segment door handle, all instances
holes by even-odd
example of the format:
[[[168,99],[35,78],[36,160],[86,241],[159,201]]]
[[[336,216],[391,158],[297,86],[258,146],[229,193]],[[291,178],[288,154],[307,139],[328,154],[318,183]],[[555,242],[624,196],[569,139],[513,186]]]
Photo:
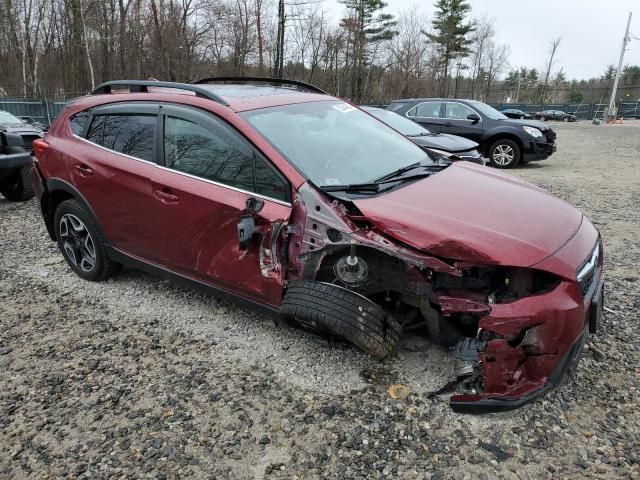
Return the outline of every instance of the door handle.
[[[153,192],[156,197],[161,201],[165,203],[176,203],[179,201],[179,197],[166,189],[154,189]]]
[[[445,122],[445,124],[443,125],[448,126],[452,126],[452,123],[450,122]]]
[[[91,168],[84,164],[77,164],[74,166],[80,175],[85,177],[88,176],[93,175],[93,171]]]

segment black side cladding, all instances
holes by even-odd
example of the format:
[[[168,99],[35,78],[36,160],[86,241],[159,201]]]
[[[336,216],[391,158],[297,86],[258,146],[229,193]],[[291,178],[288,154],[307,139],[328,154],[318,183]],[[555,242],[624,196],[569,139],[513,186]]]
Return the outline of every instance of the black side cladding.
[[[401,326],[379,306],[363,296],[340,286],[322,282],[301,280],[289,282],[280,310],[282,316],[299,320],[303,324],[311,324],[315,328],[345,339],[375,357],[382,359],[391,354],[401,337]]]

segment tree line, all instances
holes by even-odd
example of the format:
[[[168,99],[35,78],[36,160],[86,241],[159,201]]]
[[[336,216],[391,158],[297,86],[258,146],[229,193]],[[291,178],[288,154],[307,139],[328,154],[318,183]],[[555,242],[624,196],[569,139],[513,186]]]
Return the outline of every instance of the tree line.
[[[524,67],[515,69],[509,65],[509,46],[498,42],[492,17],[485,16],[475,18],[466,0],[435,0],[435,15],[430,20],[415,7],[396,16],[389,13],[384,0],[342,0],[344,13],[337,23],[329,16],[322,0],[0,0],[0,95],[40,98],[69,98],[86,93],[104,80],[157,78],[162,80],[187,82],[213,75],[246,75],[284,77],[313,83],[334,94],[359,102],[384,103],[396,98],[420,96],[466,97],[489,101],[529,101],[584,100],[610,83],[609,72],[600,79],[568,82],[551,52],[544,72]],[[627,67],[621,86],[640,85],[639,67]],[[556,50],[562,46],[557,38]]]

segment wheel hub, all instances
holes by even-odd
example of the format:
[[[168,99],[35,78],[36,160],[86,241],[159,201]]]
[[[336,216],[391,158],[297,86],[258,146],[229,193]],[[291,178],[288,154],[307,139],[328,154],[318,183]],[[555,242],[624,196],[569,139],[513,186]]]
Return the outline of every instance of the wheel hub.
[[[59,226],[60,240],[65,254],[69,261],[75,266],[86,272],[90,272],[95,268],[96,262],[95,244],[85,224],[76,216],[72,214],[65,214],[60,220]]]

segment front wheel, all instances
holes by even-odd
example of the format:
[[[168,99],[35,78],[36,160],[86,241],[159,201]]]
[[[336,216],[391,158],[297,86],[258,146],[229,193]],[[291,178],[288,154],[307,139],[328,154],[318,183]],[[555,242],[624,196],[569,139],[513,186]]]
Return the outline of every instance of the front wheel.
[[[30,175],[30,166],[20,167],[15,173],[0,181],[0,193],[9,201],[19,202],[29,200],[34,197],[34,192]]]
[[[520,160],[521,154],[519,145],[514,141],[507,139],[500,139],[492,144],[489,150],[489,158],[491,162],[495,167],[503,169],[511,168],[517,165]]]
[[[108,258],[101,233],[92,215],[77,200],[68,200],[61,203],[55,211],[54,220],[55,235],[59,248],[70,267],[78,276],[86,280],[93,281],[103,280],[115,273],[119,266]]]
[[[524,114],[523,116],[522,114],[519,118],[522,120],[526,119],[525,118]]]
[[[569,118],[568,117],[564,117],[563,120],[565,122],[569,122]]]

